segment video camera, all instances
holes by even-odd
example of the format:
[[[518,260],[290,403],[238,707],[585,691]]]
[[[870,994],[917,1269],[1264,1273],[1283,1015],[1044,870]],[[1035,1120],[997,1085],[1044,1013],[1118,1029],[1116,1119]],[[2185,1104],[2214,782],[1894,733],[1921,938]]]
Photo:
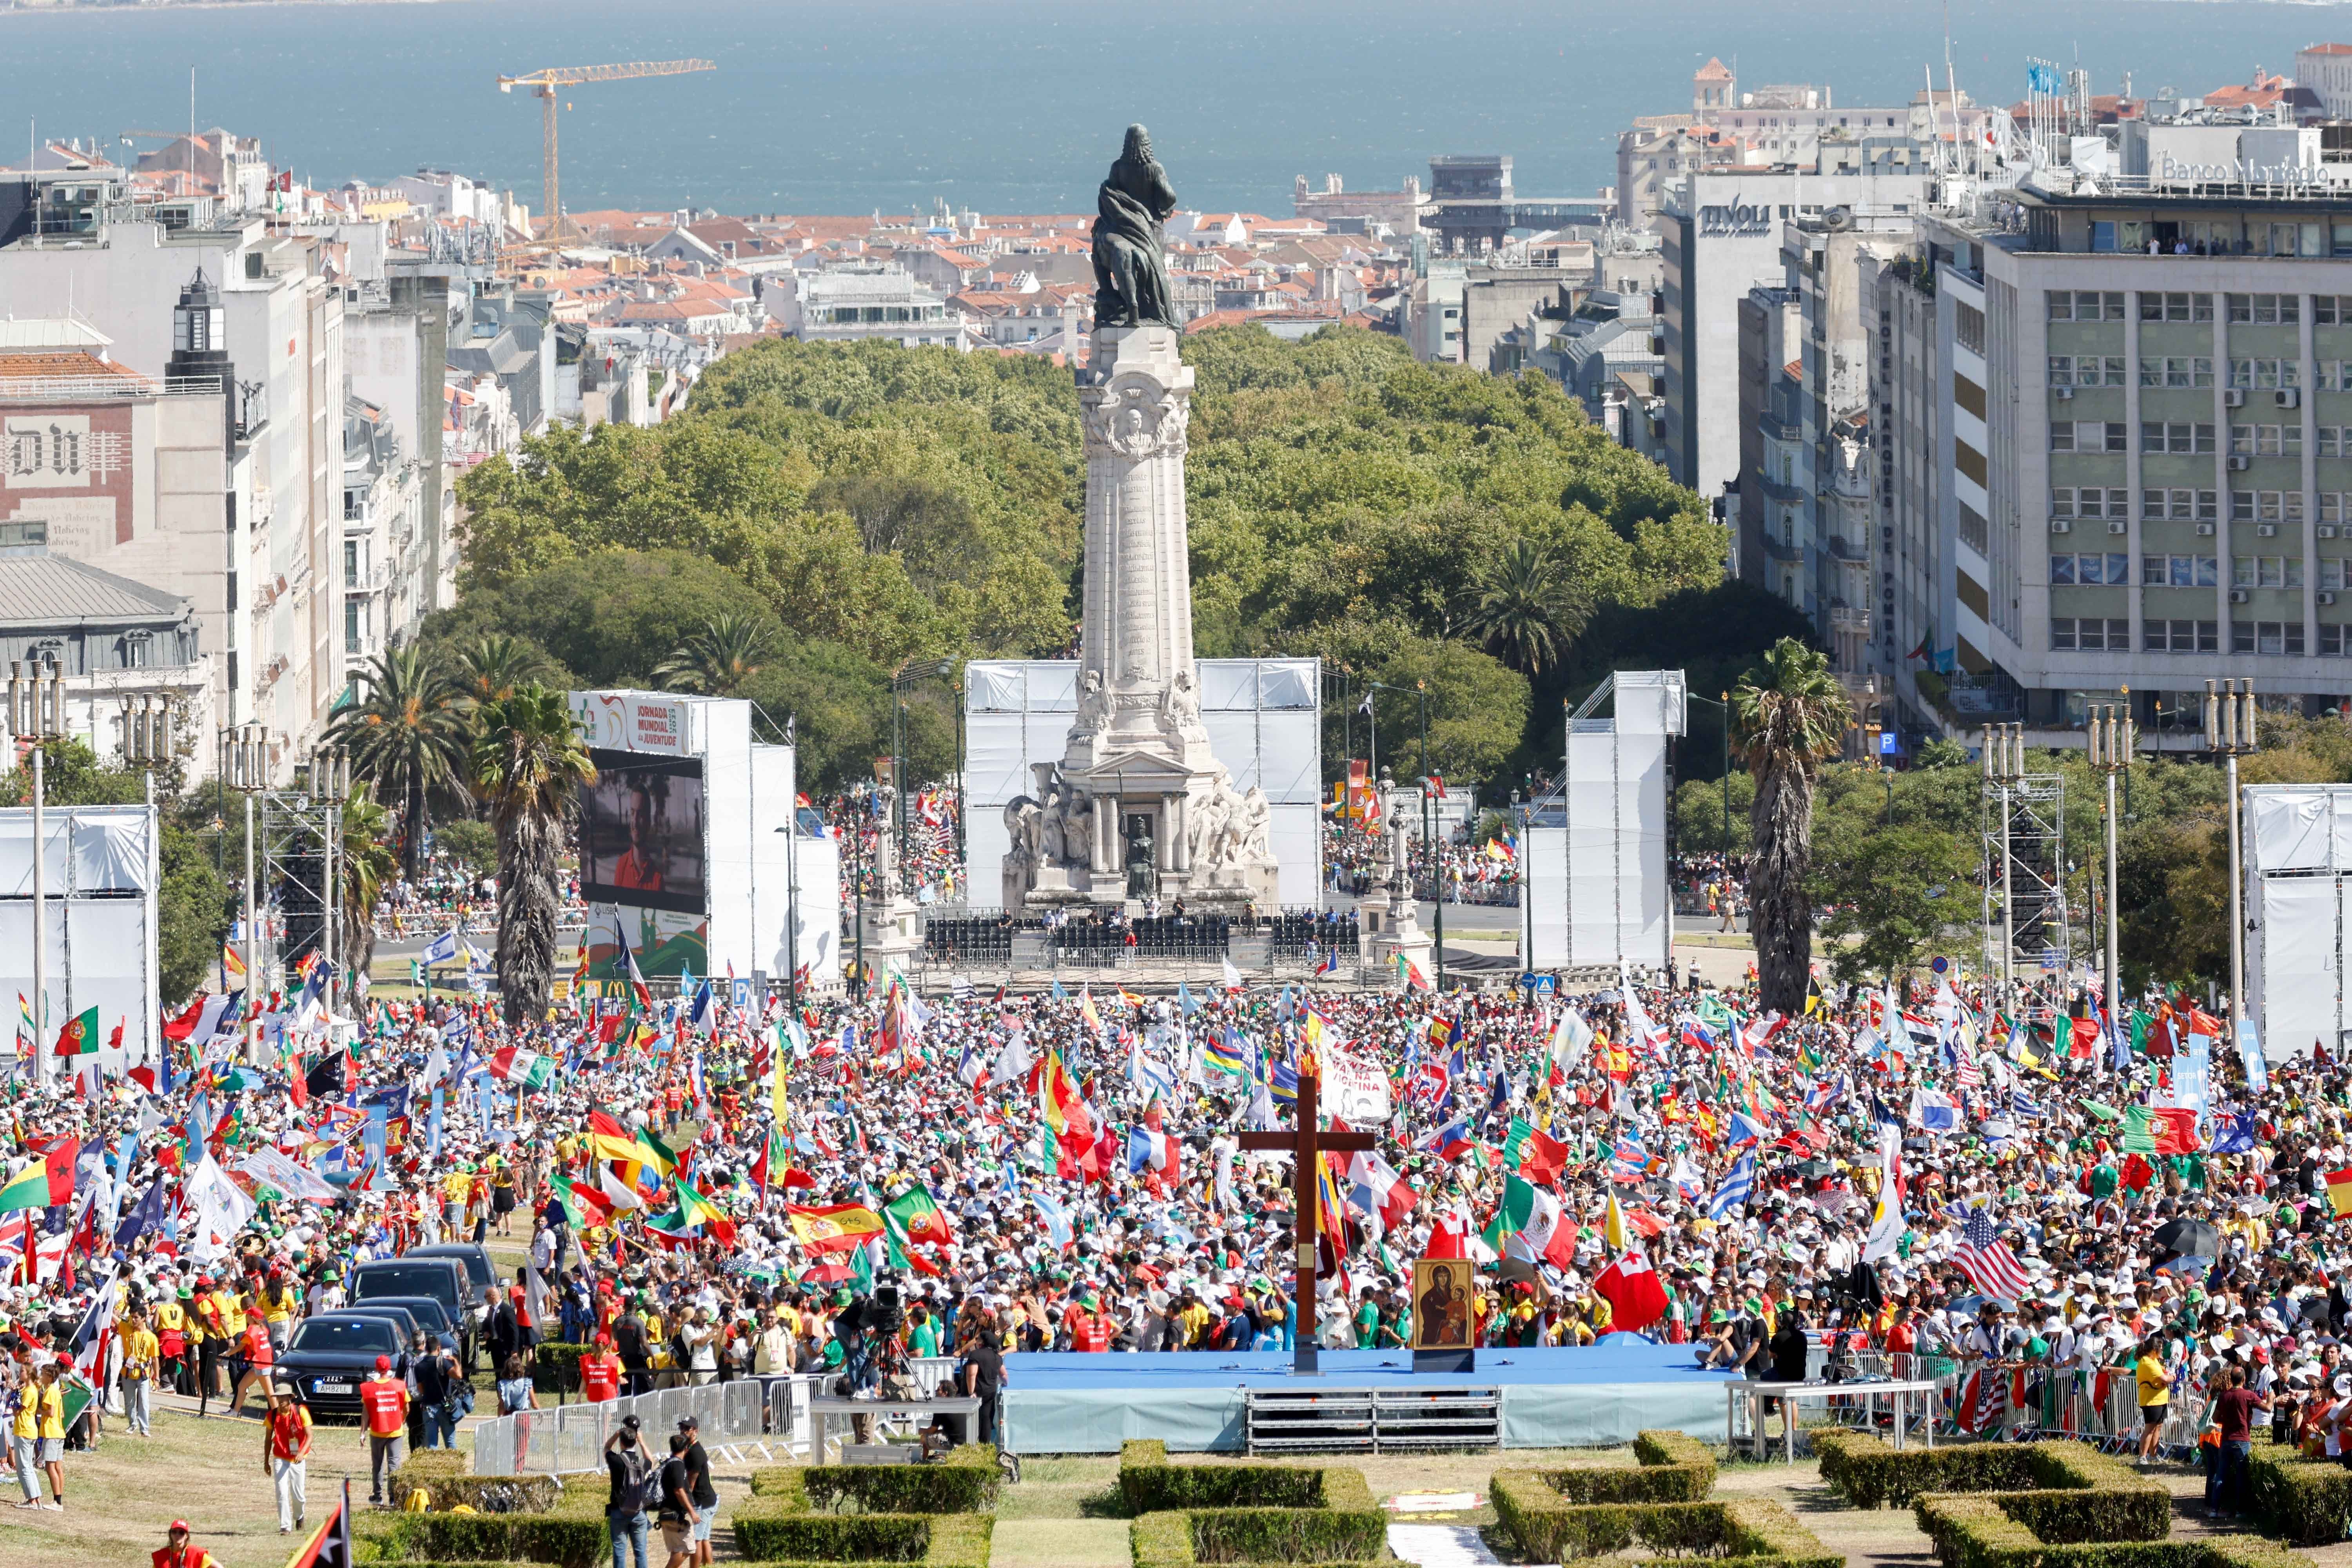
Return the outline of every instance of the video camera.
[[[876,1335],[886,1339],[895,1336],[905,1325],[905,1311],[900,1289],[895,1282],[877,1284],[866,1315],[867,1329]]]

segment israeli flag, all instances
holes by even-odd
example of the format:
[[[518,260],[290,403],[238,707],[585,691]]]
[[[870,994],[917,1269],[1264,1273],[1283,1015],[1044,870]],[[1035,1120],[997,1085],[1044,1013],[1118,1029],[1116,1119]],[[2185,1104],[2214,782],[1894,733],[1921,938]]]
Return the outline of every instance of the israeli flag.
[[[460,936],[457,928],[453,926],[428,943],[421,955],[421,963],[427,966],[457,958],[460,950]]]

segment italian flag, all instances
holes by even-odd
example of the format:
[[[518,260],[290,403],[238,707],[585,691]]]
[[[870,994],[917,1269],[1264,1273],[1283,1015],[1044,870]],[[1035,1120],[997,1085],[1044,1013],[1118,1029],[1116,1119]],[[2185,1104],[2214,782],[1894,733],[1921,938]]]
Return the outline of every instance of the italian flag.
[[[493,1076],[501,1080],[520,1083],[527,1089],[545,1089],[552,1080],[554,1067],[552,1058],[522,1047],[509,1047],[494,1053],[490,1065]]]

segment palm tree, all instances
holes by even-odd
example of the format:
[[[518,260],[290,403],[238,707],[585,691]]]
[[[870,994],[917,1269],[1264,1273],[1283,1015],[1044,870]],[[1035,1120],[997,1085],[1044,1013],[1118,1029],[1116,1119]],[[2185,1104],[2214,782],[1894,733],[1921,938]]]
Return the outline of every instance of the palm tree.
[[[365,695],[334,717],[328,738],[348,749],[353,775],[373,784],[379,798],[398,804],[402,816],[401,848],[404,874],[411,882],[421,879],[429,794],[458,785],[466,756],[467,723],[452,680],[413,644],[374,657],[361,678]]]
[[[498,834],[499,920],[496,957],[505,1017],[515,1026],[543,1017],[550,1001],[560,900],[557,868],[580,786],[593,782],[597,774],[563,695],[528,683],[509,696],[483,705],[470,758],[475,790],[487,805]]]
[[[1766,653],[1761,668],[1744,675],[1730,697],[1735,739],[1756,787],[1750,816],[1752,844],[1748,888],[1761,1005],[1791,1016],[1801,1011],[1807,989],[1811,955],[1811,908],[1808,889],[1813,791],[1818,763],[1837,752],[1853,718],[1849,705],[1822,653],[1786,637]]]
[[[390,818],[383,807],[363,790],[356,790],[345,799],[339,863],[342,909],[342,928],[338,936],[338,948],[352,973],[365,974],[372,962],[375,940],[373,914],[383,889],[394,872],[396,862],[391,844]]]
[[[771,653],[768,631],[755,616],[727,610],[709,619],[701,630],[689,636],[653,672],[655,680],[667,689],[718,695],[732,691],[760,671]]]
[[[1590,619],[1590,600],[1570,583],[1566,561],[1556,551],[1532,539],[1517,539],[1479,572],[1475,586],[1478,598],[1463,621],[1464,631],[1499,649],[1503,658],[1526,673],[1536,674],[1560,657]]]
[[[550,673],[550,663],[536,647],[522,638],[504,634],[483,635],[456,650],[451,660],[452,679],[462,700],[476,705],[508,697],[524,684],[541,679]]]

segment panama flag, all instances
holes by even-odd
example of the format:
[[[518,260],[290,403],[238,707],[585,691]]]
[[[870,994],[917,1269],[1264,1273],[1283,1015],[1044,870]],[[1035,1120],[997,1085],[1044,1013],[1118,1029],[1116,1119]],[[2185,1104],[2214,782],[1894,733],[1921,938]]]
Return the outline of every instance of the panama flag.
[[[509,1047],[497,1051],[491,1058],[490,1068],[493,1076],[500,1080],[519,1083],[527,1089],[543,1089],[551,1082],[554,1067],[552,1058],[522,1047]]]
[[[1376,1150],[1354,1152],[1348,1167],[1351,1201],[1360,1211],[1377,1218],[1383,1232],[1394,1229],[1411,1211],[1419,1195]]]
[[[1421,1152],[1433,1153],[1444,1160],[1456,1160],[1469,1153],[1476,1145],[1469,1136],[1466,1122],[1458,1121],[1447,1124],[1425,1138],[1420,1145]]]

